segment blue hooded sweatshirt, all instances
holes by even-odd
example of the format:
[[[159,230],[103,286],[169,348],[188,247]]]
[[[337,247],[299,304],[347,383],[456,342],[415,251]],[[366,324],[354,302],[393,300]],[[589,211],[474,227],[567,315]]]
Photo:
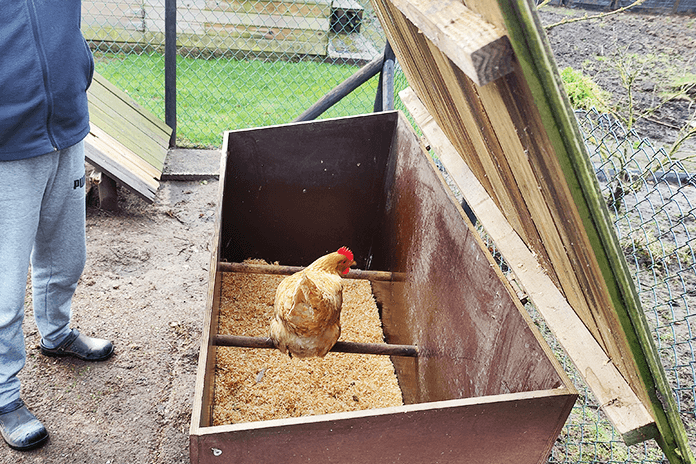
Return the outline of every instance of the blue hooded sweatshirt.
[[[80,31],[81,0],[11,0],[2,2],[0,10],[0,161],[23,159],[37,156],[72,146],[82,140],[89,133],[89,122],[86,90],[91,82],[94,66],[92,55]]]

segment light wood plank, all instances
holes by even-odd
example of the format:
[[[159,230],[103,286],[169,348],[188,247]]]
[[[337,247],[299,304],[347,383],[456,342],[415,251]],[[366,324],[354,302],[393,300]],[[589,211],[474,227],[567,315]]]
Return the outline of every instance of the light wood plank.
[[[113,140],[108,141],[103,138],[96,137],[90,133],[85,140],[86,148],[85,152],[86,160],[113,179],[122,183],[147,201],[152,202],[156,193],[159,183],[142,172],[139,172],[137,168],[127,160],[119,156],[119,148],[113,148],[119,144]]]
[[[162,171],[167,151],[167,147],[168,143],[163,140],[159,143],[151,138],[140,130],[143,126],[132,124],[136,121],[125,121],[129,117],[128,113],[111,113],[107,106],[94,104],[90,109],[90,119],[91,123],[108,131],[113,138],[117,140],[130,151],[137,154],[145,162],[158,171]],[[91,100],[93,104],[95,100]]]
[[[88,160],[113,179],[122,183],[148,201],[152,202],[159,185],[157,181],[161,176],[168,148],[171,129],[151,113],[138,105],[132,98],[96,73],[92,85],[88,91],[88,100],[90,108],[91,132],[86,139],[87,146],[86,155]]]
[[[481,163],[484,169],[479,175],[491,180],[489,191],[494,193],[497,203],[507,214],[508,220],[513,227],[531,246],[555,283],[560,284],[556,269],[552,266],[551,251],[544,244],[548,238],[545,230],[538,226],[539,219],[549,220],[548,207],[537,198],[530,202],[526,199],[530,196],[538,197],[534,175],[526,166],[525,149],[522,145],[516,130],[504,108],[492,108],[481,95],[495,95],[495,92],[488,92],[494,84],[482,88],[477,86],[470,80],[461,75],[461,71],[443,54],[432,43],[428,43],[428,49],[431,53],[438,69],[455,103],[457,114],[456,120],[462,120],[464,127],[460,132],[467,131],[470,137],[481,137],[485,144],[474,152],[463,150],[457,146],[458,136],[452,137],[459,152],[468,163]],[[551,244],[555,245],[556,255],[564,252],[553,235]],[[518,159],[509,159],[511,150],[518,154]],[[470,115],[464,118],[463,108],[468,108]],[[494,109],[504,110],[499,112]]]
[[[157,181],[161,176],[162,171],[154,167],[126,147],[117,139],[113,137],[107,132],[95,124],[91,124],[90,134],[95,140],[95,146],[103,147],[104,154],[114,157],[121,164],[125,167],[135,172],[139,176],[145,178],[150,178]]]
[[[172,131],[165,123],[152,113],[135,102],[133,98],[100,75],[96,72],[88,93],[88,99],[92,108],[101,109],[104,114],[116,119],[121,119],[123,124],[128,126],[127,133],[135,130],[141,133],[158,145],[167,145]]]
[[[163,133],[162,137],[166,140],[171,132],[170,127],[150,111],[137,103],[131,96],[96,72],[94,78],[94,82],[95,82],[106,90],[125,102],[131,108],[139,113],[151,125]]]
[[[478,85],[484,85],[512,71],[512,48],[503,31],[488,23],[470,10],[460,0],[443,0],[436,2],[425,0],[393,0],[393,4],[469,77]]]

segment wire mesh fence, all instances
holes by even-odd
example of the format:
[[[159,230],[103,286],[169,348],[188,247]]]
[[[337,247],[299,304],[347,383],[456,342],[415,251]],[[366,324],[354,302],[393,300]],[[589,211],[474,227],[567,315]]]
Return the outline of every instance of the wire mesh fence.
[[[696,379],[696,365],[694,332],[696,325],[696,173],[689,173],[680,160],[672,159],[664,149],[637,135],[635,131],[627,131],[620,122],[611,116],[593,110],[575,112],[597,176],[601,191],[609,207],[619,241],[629,265],[642,305],[685,426],[692,450],[696,444],[696,407],[694,403]],[[603,413],[597,400],[577,372],[532,304],[528,303],[526,308],[579,391],[579,397],[549,459],[550,463],[663,463],[666,459],[654,440],[628,447]],[[508,266],[495,251],[495,244],[487,240],[503,271],[507,272]],[[487,239],[485,230],[479,229],[483,237]]]
[[[616,231],[634,278],[644,311],[653,331],[654,338],[681,412],[692,437],[696,437],[694,425],[695,404],[696,360],[694,351],[696,319],[696,173],[689,173],[680,160],[671,158],[663,148],[655,147],[649,140],[639,138],[634,131],[626,131],[623,126],[610,116],[592,111],[580,114],[579,120],[608,205],[613,214]]]
[[[179,146],[218,147],[222,141],[222,131],[290,122],[322,96],[382,52],[386,40],[367,0],[257,0],[253,1],[179,0],[177,15],[177,142]],[[619,239],[629,263],[641,300],[693,447],[696,442],[695,370],[694,335],[696,324],[696,177],[664,151],[625,129],[614,119],[591,111],[578,114],[578,120],[595,165],[602,192],[611,210]],[[164,119],[164,22],[165,0],[83,0],[83,31],[95,54],[96,70],[158,116]],[[664,462],[664,456],[654,442],[626,447],[539,317],[534,318],[581,393],[580,397],[548,461],[568,463],[597,462],[635,463]],[[376,76],[328,111],[322,117],[353,115],[372,112],[377,84]],[[397,67],[396,92],[408,85]]]
[[[663,148],[654,146],[649,140],[641,138],[633,131],[627,131],[614,117],[593,111],[575,113],[599,180],[602,193],[610,209],[620,244],[626,257],[657,347],[681,414],[692,448],[696,442],[696,427],[694,398],[696,381],[696,361],[694,349],[694,331],[696,324],[696,175],[689,172],[679,160],[672,159]],[[664,462],[664,456],[653,442],[627,447],[615,433],[584,384],[573,374],[581,395],[559,441],[554,448],[550,462]]]

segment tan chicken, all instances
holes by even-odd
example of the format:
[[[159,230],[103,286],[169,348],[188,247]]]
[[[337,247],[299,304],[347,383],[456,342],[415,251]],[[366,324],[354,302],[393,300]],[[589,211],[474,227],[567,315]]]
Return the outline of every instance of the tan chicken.
[[[348,273],[350,266],[355,265],[352,251],[342,246],[339,250],[319,258],[303,270],[287,277],[281,282],[276,291],[274,306],[274,317],[270,326],[270,337],[276,347],[284,353],[301,358],[325,356],[334,345],[340,336],[340,317],[343,295],[343,282],[342,275]]]

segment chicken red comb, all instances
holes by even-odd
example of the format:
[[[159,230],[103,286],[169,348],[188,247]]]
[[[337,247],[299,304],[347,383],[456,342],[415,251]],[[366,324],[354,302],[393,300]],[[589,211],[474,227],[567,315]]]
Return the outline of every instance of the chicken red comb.
[[[339,248],[337,252],[338,253],[345,256],[350,260],[352,261],[354,258],[353,254],[347,247],[343,246],[344,247]]]

